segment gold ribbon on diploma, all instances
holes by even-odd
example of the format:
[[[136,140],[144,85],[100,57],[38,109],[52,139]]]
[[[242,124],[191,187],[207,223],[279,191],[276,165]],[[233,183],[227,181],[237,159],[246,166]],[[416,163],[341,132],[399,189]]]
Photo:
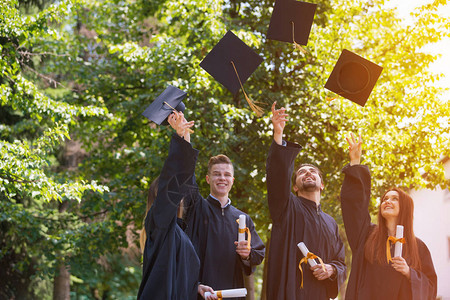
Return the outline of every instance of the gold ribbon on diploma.
[[[302,264],[305,263],[307,264],[309,258],[310,259],[318,259],[321,265],[324,272],[326,272],[326,269],[324,264],[321,258],[311,252],[308,252],[306,256],[301,259],[298,266],[301,273],[301,288],[303,288],[303,275]]]
[[[170,107],[172,110],[178,113],[180,113],[168,103],[165,101],[163,103]],[[193,133],[194,131],[189,128],[187,129],[189,133]]]
[[[386,249],[387,263],[392,262],[393,262],[392,260],[390,248],[390,240],[394,245],[397,242],[399,242],[403,244],[406,242],[404,238],[401,238],[397,239],[397,238],[393,236],[389,236],[386,243]]]
[[[216,291],[216,294],[219,300],[223,299],[222,296],[222,291]]]
[[[305,54],[308,52],[295,41],[295,34],[294,29],[295,27],[294,22],[291,21],[292,27],[292,38],[294,45],[294,47],[301,51],[301,52]]]
[[[244,233],[246,232],[248,236],[248,238],[247,249],[250,250],[251,248],[251,235],[250,231],[248,227],[246,227],[242,229],[240,227],[238,230],[239,233]],[[236,219],[236,221],[239,225],[239,219]]]
[[[232,60],[231,63],[237,76],[239,82],[242,90],[247,101],[251,109],[255,112],[258,117],[260,117],[262,116],[264,112],[262,108],[256,105],[254,101],[249,98],[246,93],[243,86],[236,68],[234,63]]]

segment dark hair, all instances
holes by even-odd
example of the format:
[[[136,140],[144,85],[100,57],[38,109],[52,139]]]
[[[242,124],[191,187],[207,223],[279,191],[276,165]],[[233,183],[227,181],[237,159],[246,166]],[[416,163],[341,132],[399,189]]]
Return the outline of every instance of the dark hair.
[[[323,179],[323,175],[320,169],[315,165],[308,163],[303,163],[299,165],[298,165],[294,172],[292,176],[292,186],[295,186],[296,183],[297,173],[299,169],[305,166],[309,166],[312,167],[317,170],[320,178],[322,182],[323,183],[324,183]]]
[[[151,184],[148,191],[147,201],[145,215],[144,213],[143,227],[140,233],[140,246],[142,253],[144,250],[145,244],[147,236],[146,234],[145,227],[145,220],[147,213],[150,209],[157,196],[159,180],[159,175]]]
[[[230,164],[234,173],[234,170],[233,165],[231,161],[226,155],[220,154],[219,155],[211,157],[208,163],[208,174],[210,174],[211,169],[213,165],[220,164]]]
[[[378,210],[378,224],[369,235],[365,244],[365,258],[371,263],[376,262],[380,264],[387,264],[386,255],[386,242],[388,235],[386,221],[381,214],[381,204],[386,194],[391,191],[396,191],[399,195],[399,206],[398,225],[404,225],[404,237],[406,242],[403,248],[403,257],[407,260],[410,267],[421,270],[421,265],[417,243],[413,229],[413,223],[414,203],[412,198],[406,192],[399,188],[394,187],[387,190],[382,196]]]

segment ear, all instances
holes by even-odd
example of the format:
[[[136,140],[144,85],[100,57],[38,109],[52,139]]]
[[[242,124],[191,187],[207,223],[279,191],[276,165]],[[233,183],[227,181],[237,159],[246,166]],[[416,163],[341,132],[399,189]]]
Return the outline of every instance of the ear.
[[[293,189],[296,194],[298,191],[298,187],[295,185],[293,185]]]
[[[208,184],[210,184],[209,177],[210,176],[206,175],[206,180]]]
[[[322,181],[321,184],[320,190],[322,191],[324,188],[324,184]]]

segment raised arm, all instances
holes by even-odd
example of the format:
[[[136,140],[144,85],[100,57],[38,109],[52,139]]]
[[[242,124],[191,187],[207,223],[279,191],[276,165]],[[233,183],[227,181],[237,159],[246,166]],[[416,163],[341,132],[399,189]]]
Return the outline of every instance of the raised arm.
[[[168,226],[172,220],[176,217],[179,204],[185,193],[189,188],[189,183],[193,175],[198,151],[193,150],[189,142],[190,137],[188,129],[194,125],[193,121],[187,122],[182,113],[175,112],[169,116],[168,120],[173,129],[178,133],[172,137],[169,149],[169,154],[164,164],[159,178],[158,191],[152,210],[156,226],[163,227]],[[191,155],[186,155],[186,148],[191,150]]]
[[[341,206],[344,224],[350,247],[354,250],[364,245],[367,234],[370,228],[370,217],[368,207],[370,199],[371,187],[371,179],[369,170],[367,166],[360,165],[362,140],[360,136],[357,140],[353,134],[346,138],[349,145],[350,164],[345,166],[342,171],[345,175],[341,190]]]
[[[284,212],[289,200],[291,192],[291,176],[293,173],[295,159],[301,148],[298,144],[287,142],[284,146],[282,138],[287,116],[285,108],[275,109],[276,101],[272,106],[272,117],[274,140],[269,150],[266,165],[267,188],[268,194],[268,201],[271,218],[274,220],[278,219],[283,212]]]

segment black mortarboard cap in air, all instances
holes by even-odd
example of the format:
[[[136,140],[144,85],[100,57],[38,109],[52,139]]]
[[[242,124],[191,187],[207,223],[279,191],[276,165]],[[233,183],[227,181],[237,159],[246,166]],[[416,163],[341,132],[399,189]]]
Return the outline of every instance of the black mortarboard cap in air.
[[[285,42],[296,43],[302,45],[307,45],[308,40],[313,22],[317,4],[310,3],[293,0],[277,0],[274,7],[267,34],[268,39],[276,40]]]
[[[169,85],[145,110],[142,115],[159,125],[168,125],[167,118],[172,113],[174,109],[179,112],[184,112],[185,106],[182,100],[186,97],[187,93],[171,85]]]
[[[344,49],[341,54],[324,87],[333,92],[362,106],[364,106],[380,75],[383,68],[368,60],[363,58],[352,52]]]
[[[229,30],[206,56],[200,64],[200,66],[224,86],[234,95],[238,92],[241,87],[261,63],[263,60],[252,48],[247,45]],[[258,107],[246,96],[245,91],[243,91],[250,106],[258,115],[262,110]]]

